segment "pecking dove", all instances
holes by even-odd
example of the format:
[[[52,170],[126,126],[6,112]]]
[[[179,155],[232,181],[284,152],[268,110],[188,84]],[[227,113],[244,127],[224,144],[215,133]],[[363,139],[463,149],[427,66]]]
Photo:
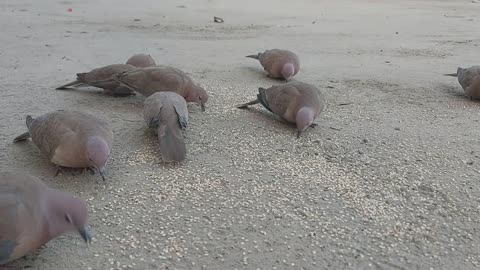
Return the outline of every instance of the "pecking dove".
[[[201,107],[203,112],[205,109],[205,104],[208,99],[208,94],[203,88],[193,83],[192,79],[185,73],[179,69],[167,66],[154,66],[156,67],[139,68],[112,76],[112,80],[122,84],[133,90],[138,92],[147,97],[156,92],[171,91],[176,93],[185,98],[186,102],[195,102],[202,106]]]
[[[179,95],[173,92],[157,92],[146,98],[144,108],[144,117],[145,121],[149,127],[154,129],[158,136],[160,144],[160,151],[162,158],[165,162],[180,162],[184,160],[186,155],[186,149],[182,130],[187,127],[188,119],[188,114],[187,105],[185,99]]]
[[[45,154],[46,154],[51,162],[59,166],[75,168],[96,168],[104,181],[106,167],[110,154],[113,137],[112,130],[106,122],[89,113],[71,110],[60,110],[44,114],[44,115],[34,119],[30,116],[26,117],[27,132],[15,138],[13,142],[23,141],[30,137],[36,146]]]
[[[51,240],[70,231],[78,231],[85,242],[91,242],[91,237],[87,229],[88,212],[86,202],[82,199],[71,194],[47,187],[40,179],[23,173],[5,172],[0,172],[0,266],[36,250]]]
[[[271,87],[267,89],[259,88],[259,93],[256,100],[236,106],[238,108],[244,108],[250,105],[261,103],[265,108],[281,117],[288,122],[292,123],[296,123],[297,129],[297,138],[299,138],[303,131],[310,126],[314,127],[316,125],[313,122],[323,110],[325,105],[325,101],[323,96],[319,90],[314,86],[309,84],[297,81],[293,81],[285,84]]]
[[[142,54],[136,54],[129,58],[126,63],[127,64],[134,65],[132,66],[143,68],[143,67],[147,67],[156,66],[156,64],[154,60],[150,55]]]
[[[256,55],[249,55],[245,57],[256,59],[258,60],[268,74],[269,77],[276,78],[283,78],[288,81],[291,78],[297,74],[300,68],[299,60],[296,54],[288,50],[272,49]]]
[[[92,86],[97,87],[103,89],[105,94],[116,96],[127,96],[135,93],[128,88],[114,81],[104,82],[108,79],[114,75],[123,72],[129,71],[135,69],[135,66],[128,64],[114,64],[94,69],[85,73],[76,73],[77,79],[74,81],[66,84],[56,88],[56,90],[62,90],[69,89],[69,87],[85,87]]]
[[[470,97],[470,99],[480,99],[480,66],[475,66],[468,68],[464,68],[458,67],[457,73],[451,74],[445,74],[446,76],[450,76],[457,77],[460,84],[464,90],[466,96]]]

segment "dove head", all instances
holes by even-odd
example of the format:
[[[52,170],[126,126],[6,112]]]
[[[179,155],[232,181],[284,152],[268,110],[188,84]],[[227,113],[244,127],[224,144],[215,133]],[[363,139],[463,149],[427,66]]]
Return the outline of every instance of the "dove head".
[[[315,118],[315,114],[313,108],[303,107],[297,112],[296,116],[297,134],[297,138],[299,138],[303,131],[312,125]]]
[[[205,112],[205,104],[208,100],[208,95],[206,91],[206,90],[199,86],[194,84],[189,94],[186,98],[186,101],[189,102],[195,102],[199,104],[201,107],[203,112],[204,110]]]
[[[89,138],[87,142],[86,149],[86,154],[91,166],[96,168],[99,172],[103,179],[105,181],[105,173],[106,165],[108,161],[110,155],[110,151],[109,147],[105,141],[99,137],[95,136]]]
[[[126,64],[129,64],[136,67],[141,68],[147,67],[156,66],[156,64],[154,60],[150,55],[144,54],[136,54],[129,58]]]
[[[295,72],[295,68],[293,64],[291,63],[285,63],[282,68],[281,73],[283,77],[287,80],[294,76]]]
[[[86,202],[82,199],[71,194],[51,189],[52,194],[48,194],[48,203],[47,205],[49,233],[49,239],[52,239],[65,233],[71,231],[77,231],[85,242],[87,243],[91,241],[91,237],[87,228],[88,220],[88,212]]]

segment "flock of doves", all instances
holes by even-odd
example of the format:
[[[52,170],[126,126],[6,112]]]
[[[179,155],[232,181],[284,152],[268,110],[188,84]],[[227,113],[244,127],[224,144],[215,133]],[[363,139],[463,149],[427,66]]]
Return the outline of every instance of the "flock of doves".
[[[127,96],[139,93],[145,96],[143,115],[147,126],[153,129],[158,136],[160,154],[164,162],[180,162],[184,160],[187,153],[183,135],[188,123],[187,102],[199,103],[203,112],[208,99],[208,93],[198,85],[183,71],[173,67],[157,65],[151,55],[135,54],[124,64],[114,64],[98,68],[85,73],[76,73],[76,80],[56,88],[57,90],[89,86],[103,89],[105,94],[115,96]],[[88,244],[91,240],[91,236],[87,228],[88,214],[86,202],[77,196],[48,187],[39,179],[30,175],[3,171],[0,175],[0,265],[5,264],[39,248],[51,240],[69,231],[77,231]],[[98,172],[105,182],[106,166],[110,156],[113,138],[112,130],[107,122],[88,112],[68,109],[49,112],[38,117],[26,116],[26,124],[28,131],[15,138],[13,142],[21,142],[30,138],[40,151],[47,156],[52,163],[58,166],[58,173],[64,168],[83,168]],[[287,83],[267,88],[259,88],[259,92],[255,100],[236,106],[242,108],[259,103],[288,122],[296,124],[298,130],[297,137],[310,126],[316,126],[313,122],[323,110],[325,101],[321,93],[315,86],[297,81],[288,81],[298,73],[300,67],[297,55],[287,50],[274,49],[246,57],[258,59],[270,78],[286,79]]]
[[[138,54],[133,56],[124,64],[114,64],[95,69],[86,73],[78,73],[76,80],[57,88],[58,90],[79,87],[91,86],[103,89],[105,94],[115,96],[124,96],[133,95],[137,92],[145,96],[144,107],[144,119],[149,128],[154,129],[159,139],[160,154],[164,162],[182,162],[186,156],[186,150],[183,133],[187,126],[188,120],[187,102],[197,102],[204,112],[208,96],[207,91],[193,82],[185,72],[173,67],[157,65],[150,55]],[[82,199],[69,193],[47,187],[41,180],[30,175],[3,171],[0,175],[0,265],[4,265],[37,249],[51,240],[69,231],[77,231],[88,244],[92,239],[87,227],[88,213],[86,202]],[[34,143],[61,171],[61,167],[95,169],[105,181],[105,169],[111,152],[113,133],[107,122],[90,113],[76,110],[60,110],[47,113],[36,118],[26,116],[27,132],[15,138],[14,142],[26,141],[30,137]],[[325,100],[318,88],[307,83],[289,80],[300,70],[298,56],[289,50],[273,49],[247,57],[257,59],[270,77],[286,80],[284,84],[259,89],[256,99],[235,107],[242,108],[259,103],[287,122],[295,124],[297,129],[297,139],[307,128],[316,126],[314,121],[324,109]],[[459,67],[456,74],[444,74],[450,76],[457,76],[466,96],[480,100],[480,65],[465,69]]]

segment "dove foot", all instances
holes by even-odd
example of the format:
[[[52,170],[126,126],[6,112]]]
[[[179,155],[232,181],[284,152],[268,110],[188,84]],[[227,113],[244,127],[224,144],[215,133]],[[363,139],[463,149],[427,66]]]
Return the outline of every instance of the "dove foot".
[[[57,169],[56,174],[55,172],[54,178],[64,173],[63,172],[63,171],[61,167],[59,166]]]
[[[87,167],[83,169],[83,173],[84,175],[87,171],[88,172],[92,175],[95,175],[96,174],[95,170],[91,167]]]
[[[314,123],[313,123],[309,126],[312,128],[314,128],[318,126],[318,124]]]

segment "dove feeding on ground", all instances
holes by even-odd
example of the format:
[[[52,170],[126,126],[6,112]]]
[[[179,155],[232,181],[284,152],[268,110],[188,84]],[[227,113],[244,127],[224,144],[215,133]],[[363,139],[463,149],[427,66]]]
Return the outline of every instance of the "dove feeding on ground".
[[[118,96],[126,96],[134,94],[130,89],[114,81],[106,81],[114,75],[123,72],[129,71],[135,69],[136,67],[132,65],[128,64],[113,64],[98,68],[97,68],[85,73],[76,73],[77,79],[74,81],[58,87],[57,86],[56,90],[63,90],[68,89],[72,87],[86,87],[91,86],[101,88],[103,89],[105,94],[109,95]]]
[[[297,138],[309,127],[317,126],[313,122],[320,114],[324,110],[325,104],[325,99],[319,89],[312,85],[297,81],[292,81],[285,84],[273,86],[269,88],[259,88],[259,94],[257,94],[257,99],[247,103],[235,106],[238,108],[245,108],[250,105],[261,103],[265,108],[279,116],[288,122],[297,124]]]
[[[283,78],[287,81],[298,73],[300,68],[300,65],[298,57],[296,54],[288,50],[272,49],[256,55],[251,55],[245,56],[249,58],[257,59],[268,74],[269,77],[276,78]]]
[[[26,118],[26,123],[28,131],[15,138],[14,142],[24,141],[30,137],[39,150],[46,155],[52,163],[62,167],[79,168],[96,168],[104,181],[106,166],[110,156],[113,138],[113,133],[108,123],[92,114],[85,112],[73,110],[60,110],[47,113],[37,118],[32,118],[29,114]]]
[[[126,64],[113,64],[94,69],[88,72],[76,74],[77,78],[76,80],[56,88],[58,90],[64,90],[70,87],[84,87],[91,86],[101,88],[103,89],[105,94],[115,96],[125,96],[132,95],[135,93],[128,88],[114,81],[104,82],[116,74],[128,71],[140,67],[146,67],[155,66],[156,64],[154,60],[150,55],[144,54],[135,54],[127,60]]]
[[[186,129],[188,122],[188,113],[186,101],[183,97],[173,92],[157,92],[145,99],[144,108],[144,119],[148,126],[150,128],[154,129],[158,137],[160,145],[160,151],[163,161],[168,162],[180,162],[184,160],[186,156],[186,146],[185,146],[183,130]]]
[[[449,76],[457,77],[458,81],[463,89],[466,96],[470,97],[470,99],[480,99],[480,65],[476,65],[478,66],[473,66],[468,68],[464,68],[458,67],[457,69],[457,73],[449,74],[444,75]]]
[[[188,102],[194,102],[199,104],[204,112],[205,108],[205,104],[208,100],[208,94],[203,88],[195,84],[187,74],[181,70],[170,66],[159,66],[143,68],[139,68],[112,76],[112,80],[122,84],[134,91],[138,92],[147,97],[157,92],[167,91],[171,91],[176,93],[183,97]]]
[[[127,60],[126,64],[128,64],[132,65],[136,67],[141,67],[139,68],[147,67],[156,66],[156,62],[154,60],[150,55],[144,54],[135,54]]]
[[[51,240],[70,231],[77,231],[87,244],[92,240],[87,228],[88,214],[86,202],[82,199],[69,193],[50,188],[39,179],[27,174],[15,172],[0,172],[0,265],[10,262],[36,250]]]

